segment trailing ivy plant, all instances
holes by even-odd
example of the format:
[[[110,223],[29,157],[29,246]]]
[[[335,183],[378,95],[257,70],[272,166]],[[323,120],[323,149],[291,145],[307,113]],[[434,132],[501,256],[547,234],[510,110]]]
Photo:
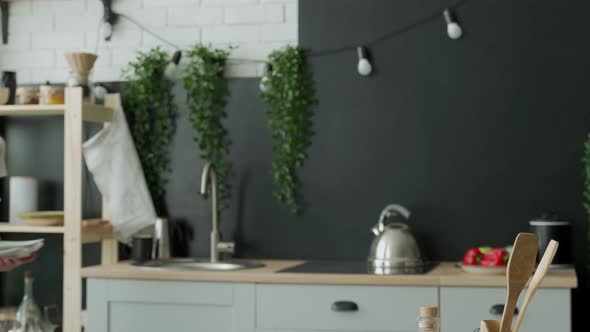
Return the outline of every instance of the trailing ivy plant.
[[[584,158],[583,156],[585,181],[584,186],[584,199],[585,197],[584,206],[588,215],[588,221],[589,225],[590,225],[590,134],[589,134],[586,141],[584,145]],[[590,226],[587,234],[587,250],[590,258]],[[590,272],[590,263],[588,263],[587,268]]]
[[[198,44],[184,54],[190,59],[183,77],[184,86],[187,92],[187,103],[189,110],[189,120],[195,132],[193,138],[198,145],[201,159],[212,163],[217,175],[218,185],[219,211],[228,206],[231,188],[229,179],[231,174],[231,165],[227,159],[232,142],[222,122],[227,117],[226,106],[229,93],[227,82],[223,75],[226,60],[232,49],[218,49]]]
[[[274,142],[272,149],[275,154],[275,158],[272,164],[272,175],[275,186],[274,196],[282,203],[286,204],[292,215],[301,212],[301,198],[298,191],[300,184],[297,174],[297,170],[303,167],[313,134],[313,109],[316,103],[314,83],[310,69],[306,61],[306,51],[300,46],[289,46],[283,49],[272,52],[269,56],[269,73],[261,82],[263,90],[260,95],[267,106],[268,125]]]
[[[173,82],[164,78],[164,71],[170,60],[169,54],[159,48],[155,48],[147,52],[139,52],[137,58],[129,63],[123,72],[123,78],[128,81],[123,84],[123,104],[129,120],[130,128],[153,202],[158,215],[165,215],[165,186],[167,182],[166,174],[170,171],[169,166],[169,147],[176,128],[176,107],[172,90]]]

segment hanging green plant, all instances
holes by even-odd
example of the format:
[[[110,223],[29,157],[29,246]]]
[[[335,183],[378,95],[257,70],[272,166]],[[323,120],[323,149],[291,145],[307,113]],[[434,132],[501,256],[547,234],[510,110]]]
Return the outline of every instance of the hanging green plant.
[[[232,142],[222,122],[227,117],[226,106],[229,93],[227,82],[223,75],[226,60],[230,53],[231,49],[216,49],[198,44],[186,53],[189,61],[183,77],[184,86],[187,92],[187,103],[189,110],[189,120],[195,132],[193,139],[198,145],[201,159],[211,162],[217,174],[218,184],[219,211],[228,206],[231,187],[229,181],[231,173],[231,165],[227,159]]]
[[[584,199],[585,197],[584,206],[588,215],[588,222],[590,225],[590,134],[589,134],[586,141],[584,145],[584,155],[583,159],[584,165],[584,173],[585,177],[584,188]],[[587,233],[587,250],[590,258],[590,227]],[[590,263],[588,263],[587,268],[590,272]]]
[[[300,46],[289,46],[284,49],[272,52],[269,57],[269,65],[270,71],[261,83],[264,92],[261,92],[261,96],[267,107],[268,124],[274,141],[272,149],[276,156],[272,164],[272,175],[275,186],[274,196],[282,203],[286,204],[292,215],[301,212],[300,207],[301,198],[298,189],[300,185],[297,174],[297,170],[302,167],[307,156],[307,150],[311,145],[313,133],[313,108],[316,103],[314,84],[311,72],[306,61],[306,51]]]
[[[148,187],[158,215],[165,215],[165,186],[167,182],[166,175],[169,171],[169,148],[176,126],[176,106],[172,89],[174,83],[164,78],[164,71],[170,60],[169,54],[158,47],[147,52],[140,52],[135,60],[130,62],[123,72],[123,78],[128,81],[123,84],[123,104],[130,126],[131,131],[144,173]]]

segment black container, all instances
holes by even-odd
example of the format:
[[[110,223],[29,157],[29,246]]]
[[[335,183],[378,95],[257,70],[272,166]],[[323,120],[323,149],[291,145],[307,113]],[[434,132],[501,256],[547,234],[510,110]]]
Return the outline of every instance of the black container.
[[[559,242],[559,246],[555,256],[551,265],[552,268],[569,267],[573,266],[573,261],[571,245],[571,224],[569,221],[565,221],[555,214],[545,214],[540,218],[529,221],[531,232],[537,234],[538,238],[538,247],[537,262],[539,262],[543,255],[550,241],[553,240]]]
[[[131,260],[138,262],[143,262],[148,261],[152,259],[153,245],[153,236],[137,236],[132,239]]]
[[[8,101],[7,102],[8,105],[12,105],[15,104],[16,96],[17,81],[16,80],[16,72],[10,71],[2,71],[0,75],[0,86],[4,87],[9,88],[10,92]]]

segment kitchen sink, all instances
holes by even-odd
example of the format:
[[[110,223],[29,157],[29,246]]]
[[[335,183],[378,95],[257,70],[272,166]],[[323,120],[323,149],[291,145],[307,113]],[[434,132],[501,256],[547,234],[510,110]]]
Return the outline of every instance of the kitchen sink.
[[[222,261],[214,262],[204,259],[182,258],[174,258],[170,259],[164,259],[133,263],[131,264],[139,268],[154,269],[166,269],[189,270],[227,271],[246,269],[259,268],[264,266],[263,263],[252,261]]]

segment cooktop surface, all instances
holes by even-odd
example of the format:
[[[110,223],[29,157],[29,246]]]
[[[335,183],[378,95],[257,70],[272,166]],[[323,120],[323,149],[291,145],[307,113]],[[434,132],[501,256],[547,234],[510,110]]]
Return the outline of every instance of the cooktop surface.
[[[307,261],[301,264],[278,271],[278,273],[302,273],[333,274],[366,274],[387,275],[410,274],[424,274],[428,272],[438,265],[438,263],[432,262],[426,262],[417,266],[398,268],[376,268],[364,261],[319,261]]]

